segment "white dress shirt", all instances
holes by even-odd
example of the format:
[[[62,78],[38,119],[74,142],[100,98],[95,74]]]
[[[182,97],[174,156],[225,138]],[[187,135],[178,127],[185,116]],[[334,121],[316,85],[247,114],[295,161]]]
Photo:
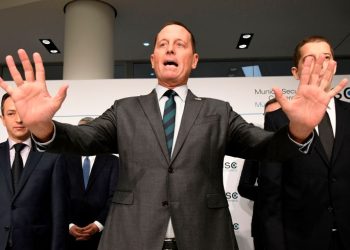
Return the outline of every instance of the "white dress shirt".
[[[23,149],[22,149],[20,153],[22,158],[23,164],[23,168],[24,168],[30,152],[32,145],[31,139],[29,136],[29,138],[22,142],[20,142],[26,145]],[[13,163],[15,156],[15,152],[14,145],[18,143],[14,141],[9,138],[8,137],[10,153],[10,158],[11,168]]]
[[[174,134],[172,149],[171,155],[172,154],[175,146],[177,137],[179,130],[184,109],[186,97],[187,97],[188,89],[187,85],[182,85],[173,89],[177,94],[174,98],[176,105],[175,123]],[[157,85],[156,90],[157,95],[158,99],[162,118],[163,117],[164,109],[165,104],[168,99],[168,97],[164,96],[164,94],[168,89],[160,85]],[[175,236],[171,220],[171,218],[170,218],[168,226],[166,233],[165,238],[175,238]]]

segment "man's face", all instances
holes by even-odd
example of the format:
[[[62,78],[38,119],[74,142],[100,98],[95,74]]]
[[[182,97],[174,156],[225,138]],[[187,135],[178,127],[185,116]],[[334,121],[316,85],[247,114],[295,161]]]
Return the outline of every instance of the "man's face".
[[[3,105],[4,113],[2,117],[2,121],[7,130],[9,138],[15,141],[16,142],[21,142],[29,138],[30,134],[29,130],[23,126],[21,119],[20,119],[13,101],[11,97],[10,97],[5,100],[5,101]]]
[[[312,64],[311,69],[313,69],[316,59],[321,55],[325,55],[325,60],[322,69],[321,74],[322,76],[327,68],[329,61],[333,59],[332,53],[329,44],[323,41],[314,41],[316,42],[311,42],[307,43],[300,48],[300,54],[301,56],[297,67],[293,67],[292,69],[292,73],[295,78],[299,80],[306,58],[311,57],[314,59]],[[329,90],[331,86],[327,86],[327,90]]]
[[[198,60],[198,54],[194,53],[191,41],[191,35],[186,29],[181,26],[173,24],[175,25],[169,25],[165,27],[158,33],[157,40],[155,45],[154,52],[151,56],[151,63],[157,77],[160,85],[169,88],[173,88],[187,83],[191,70],[196,68]]]

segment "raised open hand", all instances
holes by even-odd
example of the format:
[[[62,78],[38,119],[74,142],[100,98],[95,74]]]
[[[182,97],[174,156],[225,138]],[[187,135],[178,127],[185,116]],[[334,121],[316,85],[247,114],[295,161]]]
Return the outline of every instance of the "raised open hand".
[[[313,130],[319,123],[324,115],[327,107],[330,100],[346,86],[348,80],[344,79],[332,89],[328,91],[336,66],[336,62],[332,60],[328,64],[326,69],[322,69],[325,58],[324,56],[320,56],[315,63],[312,57],[307,58],[301,73],[300,82],[295,96],[290,101],[283,95],[281,89],[277,88],[273,88],[277,100],[288,117],[290,121],[289,128],[291,134],[294,139],[300,142],[304,141],[309,136]]]
[[[10,94],[15,104],[17,110],[24,124],[34,135],[40,139],[45,139],[49,137],[52,131],[52,118],[57,111],[61,106],[66,96],[68,86],[66,85],[61,86],[57,94],[52,97],[47,89],[45,78],[45,72],[42,60],[39,53],[34,53],[33,58],[35,66],[35,72],[27,54],[23,49],[19,49],[18,54],[24,71],[25,79],[23,79],[15,64],[13,57],[9,55],[6,58],[6,62],[12,77],[17,87],[13,87],[9,85],[0,78],[0,87]]]

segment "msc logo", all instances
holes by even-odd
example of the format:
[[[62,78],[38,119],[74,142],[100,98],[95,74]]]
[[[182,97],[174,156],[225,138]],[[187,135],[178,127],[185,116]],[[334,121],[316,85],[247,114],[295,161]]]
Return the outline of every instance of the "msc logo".
[[[339,99],[343,99],[344,98],[348,100],[350,100],[350,87],[345,88],[342,92],[341,92],[336,95],[335,98]]]
[[[238,223],[234,223],[233,226],[234,230],[239,230],[239,224]]]
[[[233,170],[237,168],[238,167],[237,162],[225,162],[224,164],[224,168],[228,170]]]
[[[232,201],[237,200],[239,196],[237,192],[231,192],[233,193],[229,192],[226,192],[226,196],[227,200]]]

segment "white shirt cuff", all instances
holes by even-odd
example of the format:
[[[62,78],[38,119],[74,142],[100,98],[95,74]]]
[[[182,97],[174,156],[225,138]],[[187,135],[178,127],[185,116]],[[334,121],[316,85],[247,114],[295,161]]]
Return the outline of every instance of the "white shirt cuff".
[[[309,150],[314,138],[314,132],[312,132],[311,138],[306,142],[302,144],[297,142],[291,138],[290,134],[288,132],[288,136],[290,140],[294,143],[299,146],[299,151],[304,154],[306,154],[310,151]]]

